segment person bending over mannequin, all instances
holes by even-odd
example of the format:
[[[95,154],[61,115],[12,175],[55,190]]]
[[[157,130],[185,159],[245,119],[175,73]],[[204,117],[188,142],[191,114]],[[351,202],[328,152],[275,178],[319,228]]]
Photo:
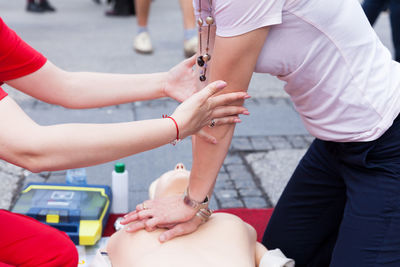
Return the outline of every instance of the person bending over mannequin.
[[[0,85],[4,82],[18,90],[45,102],[75,109],[92,108],[125,103],[134,101],[155,99],[168,96],[180,101],[189,98],[181,104],[169,118],[108,124],[64,124],[45,126],[39,125],[29,118],[11,97],[0,88],[0,158],[11,163],[34,172],[53,171],[89,166],[111,161],[164,145],[176,139],[182,139],[197,132],[200,128],[212,121],[219,124],[239,122],[237,115],[247,110],[226,105],[237,99],[247,98],[245,93],[233,94],[229,96],[212,96],[227,85],[221,80],[188,98],[194,91],[192,69],[193,59],[184,62],[171,69],[168,73],[159,73],[138,75],[77,72],[67,72],[57,67],[27,44],[0,19]],[[0,262],[18,266],[37,266],[46,267],[59,266],[68,267],[77,266],[77,252],[75,246],[65,234],[25,216],[11,213],[0,209]],[[207,140],[215,143],[215,139],[206,135]]]
[[[143,230],[132,233],[127,232],[124,228],[112,235],[105,250],[98,251],[95,261],[90,266],[103,267],[111,266],[116,267],[132,266],[139,267],[154,267],[165,266],[184,267],[188,266],[195,267],[219,267],[223,266],[236,267],[290,267],[294,266],[293,260],[286,258],[279,249],[268,251],[262,244],[257,242],[256,232],[254,228],[234,215],[226,213],[213,213],[207,223],[201,225],[197,231],[191,234],[179,237],[162,244],[158,240],[158,236],[166,229],[155,229],[151,232]],[[188,184],[190,172],[186,170],[182,163],[178,163],[174,170],[165,173],[151,184],[149,191],[149,199],[154,199],[183,194]],[[197,220],[202,221],[201,217],[196,217]]]
[[[386,266],[400,267],[400,178],[400,64],[392,59],[391,53],[381,42],[367,19],[358,0],[195,0],[194,5],[201,31],[198,63],[203,72],[200,78],[205,82],[223,79],[229,84],[225,92],[239,91],[248,87],[253,72],[269,73],[286,82],[284,89],[288,93],[306,128],[316,138],[292,175],[275,208],[263,238],[263,243],[268,249],[279,248],[299,266],[365,267]],[[188,190],[192,203],[203,203],[211,194],[218,174],[228,150],[234,131],[234,126],[229,125],[221,127],[205,129],[219,138],[217,146],[212,146],[195,137],[193,144],[193,161]],[[196,227],[193,219],[198,211],[178,197],[171,199],[144,202],[148,210],[141,212],[138,204],[139,216],[133,216],[125,222],[148,218],[146,225],[150,227],[166,224],[177,224],[161,236],[159,240],[166,241],[176,236],[192,232]],[[270,127],[267,120],[259,120],[260,127]]]

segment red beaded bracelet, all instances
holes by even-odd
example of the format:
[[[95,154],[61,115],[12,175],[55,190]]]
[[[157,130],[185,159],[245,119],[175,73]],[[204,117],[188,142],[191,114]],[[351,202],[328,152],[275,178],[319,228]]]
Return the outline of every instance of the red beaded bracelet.
[[[176,139],[171,142],[172,145],[176,145],[177,142],[180,141],[179,136],[179,128],[177,123],[174,118],[171,117],[167,115],[162,115],[163,118],[170,118],[174,123],[176,127],[177,133]]]

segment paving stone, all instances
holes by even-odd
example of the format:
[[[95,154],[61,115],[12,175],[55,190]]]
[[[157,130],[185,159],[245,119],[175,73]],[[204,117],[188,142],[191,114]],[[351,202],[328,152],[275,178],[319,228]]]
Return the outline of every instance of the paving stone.
[[[250,137],[250,141],[255,151],[264,150],[272,150],[273,148],[272,144],[271,144],[267,138],[268,137],[262,137],[259,136],[255,137]]]
[[[260,197],[243,197],[243,199],[244,203],[247,208],[269,208],[269,206],[264,198]]]
[[[248,171],[246,166],[242,165],[231,165],[228,167],[228,171],[231,179],[235,181],[235,182],[241,180],[252,180],[252,174]],[[232,167],[237,167],[235,168],[230,168]]]
[[[288,140],[283,136],[269,136],[268,139],[271,143],[275,150],[276,149],[288,149],[292,148],[292,146]]]
[[[228,189],[224,190],[219,190],[215,192],[215,193],[219,200],[221,200],[221,201],[225,199],[238,198],[238,194],[236,190],[233,190]]]
[[[219,174],[216,181],[215,187],[216,191],[218,189],[233,189],[235,188],[232,180],[230,180],[229,175],[226,173],[219,173]]]
[[[300,136],[285,136],[292,145],[292,147],[297,149],[306,148],[309,146],[309,142],[304,139],[304,137],[299,135]]]
[[[240,195],[243,197],[247,197],[262,196],[262,192],[258,188],[254,187],[249,187],[251,188],[241,188],[238,190]]]
[[[267,194],[272,204],[275,205],[299,161],[307,149],[291,149],[289,150],[276,150],[265,153],[251,153],[246,156],[246,160],[251,167],[254,173],[259,179],[264,190]]]
[[[273,76],[268,74],[254,73],[251,81],[249,87],[248,93],[254,98],[278,98],[276,97],[284,98],[288,98],[288,95],[283,89],[285,82],[284,82]]]
[[[235,187],[238,189],[246,189],[255,188],[256,186],[256,185],[253,179],[249,178],[247,179],[238,179],[234,180]]]
[[[215,190],[234,189],[235,189],[235,186],[232,180],[221,180],[217,179],[216,182],[214,189]]]
[[[249,151],[253,150],[253,146],[251,144],[248,138],[244,137],[235,137],[232,139],[231,146],[231,150],[236,151]]]
[[[131,121],[134,119],[134,115],[131,110],[117,109],[113,107],[106,109],[97,109],[75,110],[66,109],[62,107],[55,106],[46,104],[50,107],[45,110],[40,108],[26,109],[25,108],[25,112],[35,121],[39,124],[44,125],[50,125],[62,123],[111,123]]]
[[[218,172],[221,173],[226,173],[226,169],[224,163],[221,167],[220,171]]]
[[[234,154],[228,153],[227,157],[225,158],[224,163],[226,165],[239,164],[243,164],[243,160],[242,159],[238,154]]]
[[[7,172],[0,171],[0,179],[1,183],[0,190],[0,209],[9,209],[11,206],[13,199],[13,197],[17,195],[17,192],[21,178],[22,177],[11,174]]]
[[[305,135],[304,138],[310,145],[315,139],[315,137],[310,135]]]
[[[122,109],[133,110],[135,106],[134,107],[134,103],[129,103],[125,104],[122,104],[114,106],[118,109]]]
[[[220,208],[240,208],[244,207],[244,206],[243,202],[239,199],[235,198],[232,198],[228,199],[223,199],[221,200],[219,199],[220,204]]]
[[[219,172],[218,177],[217,175],[217,180],[221,180],[219,181],[226,180],[230,180],[229,174],[225,172]]]
[[[287,101],[276,101],[277,103],[268,100],[264,103],[260,103],[255,101],[246,101],[245,105],[248,109],[250,113],[250,116],[241,116],[242,122],[236,125],[234,136],[240,137],[255,136],[287,135],[304,134],[308,134],[298,114]],[[264,99],[257,99],[257,101],[264,101]]]
[[[136,120],[157,119],[162,118],[162,115],[168,115],[172,114],[178,105],[179,103],[175,101],[164,99],[160,99],[162,100],[148,101],[143,101],[140,107],[135,108],[136,116]]]
[[[13,175],[19,176],[24,174],[23,173],[24,169],[17,166],[9,163],[5,161],[1,160],[0,161],[0,171],[3,172]]]
[[[47,179],[39,174],[34,173],[30,173],[25,177],[22,188],[24,188],[30,183],[45,183]]]
[[[242,172],[246,172],[248,171],[246,166],[242,164],[238,165],[230,165],[226,166],[227,172],[231,174],[232,173]]]

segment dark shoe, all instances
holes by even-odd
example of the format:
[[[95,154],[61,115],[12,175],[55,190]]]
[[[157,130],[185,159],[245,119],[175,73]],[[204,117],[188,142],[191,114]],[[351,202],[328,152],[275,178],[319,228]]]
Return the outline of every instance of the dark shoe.
[[[55,12],[57,10],[52,6],[51,6],[47,0],[41,0],[39,6],[40,4],[40,8],[41,6],[44,10],[45,11]]]
[[[27,5],[26,9],[28,12],[32,12],[41,13],[45,11],[40,5],[33,2],[29,2]]]
[[[106,17],[107,16],[129,16],[132,14],[128,11],[130,10],[126,11],[125,10],[117,11],[115,9],[111,9],[105,12]]]
[[[110,16],[126,16],[135,15],[135,10],[134,5],[132,0],[114,0],[114,4],[112,9],[107,11],[106,11],[105,15]]]

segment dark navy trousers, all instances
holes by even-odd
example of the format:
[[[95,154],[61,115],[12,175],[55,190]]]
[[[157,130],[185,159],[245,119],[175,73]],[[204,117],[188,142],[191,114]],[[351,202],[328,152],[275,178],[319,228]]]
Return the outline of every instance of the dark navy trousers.
[[[400,267],[400,121],[398,117],[389,129],[379,139],[369,142],[357,142],[343,143],[323,141],[316,139],[300,162],[276,206],[263,238],[263,244],[269,249],[279,248],[289,257],[295,259],[297,267],[304,266],[311,266],[322,267],[329,266],[338,267],[391,266]]]

